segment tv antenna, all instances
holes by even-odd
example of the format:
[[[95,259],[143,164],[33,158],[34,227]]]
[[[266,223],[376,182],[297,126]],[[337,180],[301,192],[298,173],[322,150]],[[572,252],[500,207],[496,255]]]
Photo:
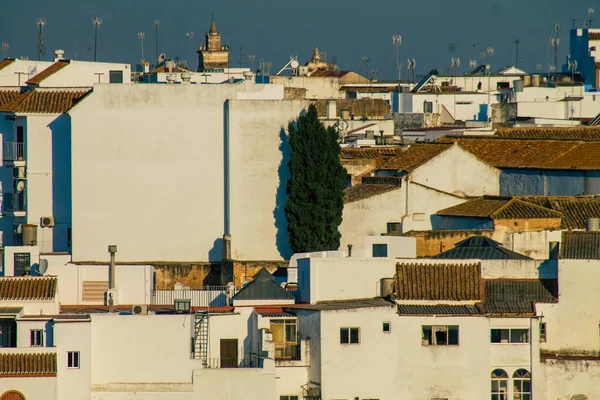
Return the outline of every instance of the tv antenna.
[[[45,26],[46,22],[44,18],[41,18],[37,19],[36,24],[38,28],[38,61],[41,61],[42,59],[44,47],[44,39],[43,30]]]
[[[251,71],[255,72],[254,71],[254,63],[256,56],[254,54],[250,54],[249,56],[248,54],[248,59],[251,64]]]
[[[396,63],[397,77],[399,83],[401,80],[401,70],[399,62],[399,47],[402,43],[402,36],[398,34],[392,36],[393,45],[395,46],[396,50]]]
[[[188,32],[187,31],[186,36],[191,39],[194,37],[194,32],[192,31]]]
[[[3,59],[6,58],[7,53],[9,48],[9,43],[7,42],[2,42],[1,49],[2,47]]]
[[[143,64],[145,60],[144,57],[144,46],[145,32],[138,32],[138,39],[140,40],[141,46],[141,60],[142,64]]]
[[[155,55],[156,65],[160,64],[159,63],[158,58],[159,60],[158,45],[158,36],[160,21],[159,19],[155,19],[154,21],[155,29]]]
[[[368,79],[369,69],[369,64],[370,60],[369,57],[363,56],[362,55],[361,59],[365,64],[366,69],[365,70],[365,74],[367,79]]]
[[[519,46],[520,40],[518,39],[514,40],[514,41],[516,48],[516,55],[515,64],[515,68],[518,68],[519,60],[520,62],[519,55]]]
[[[593,7],[589,7],[591,8],[588,8],[588,20],[586,20],[585,25],[586,28],[591,29],[591,24],[592,26],[593,19],[590,19],[593,17],[595,10]]]
[[[101,18],[97,17],[93,17],[92,22],[94,29],[94,62],[97,61],[97,43],[98,31],[101,25],[102,25],[102,21]]]

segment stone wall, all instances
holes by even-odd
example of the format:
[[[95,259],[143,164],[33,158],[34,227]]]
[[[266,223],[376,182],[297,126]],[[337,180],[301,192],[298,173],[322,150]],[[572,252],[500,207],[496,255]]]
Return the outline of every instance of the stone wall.
[[[491,238],[494,232],[493,230],[453,230],[439,231],[412,231],[405,234],[403,236],[416,237],[417,257],[430,257],[451,249],[454,248],[456,243],[469,237],[477,235],[487,236]]]
[[[336,106],[337,114],[344,110],[348,110],[351,116],[353,115],[355,119],[359,119],[364,116],[373,119],[384,119],[387,114],[391,111],[391,107],[385,100],[379,99],[336,99]],[[319,117],[323,118],[326,117],[327,107],[327,103],[332,100],[322,99],[324,100],[315,100],[313,101],[317,108]]]

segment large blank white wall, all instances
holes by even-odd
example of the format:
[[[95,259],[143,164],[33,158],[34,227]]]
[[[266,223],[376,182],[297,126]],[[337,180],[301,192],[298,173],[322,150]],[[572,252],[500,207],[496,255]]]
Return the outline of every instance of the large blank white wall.
[[[72,116],[73,260],[106,260],[107,244],[118,244],[118,260],[156,260],[173,261],[221,259],[221,238],[224,230],[223,215],[223,110],[225,98],[235,97],[236,85],[98,85],[89,97],[70,112]]]
[[[287,142],[287,127],[289,122],[296,119],[307,103],[298,100],[280,101],[274,100],[251,101],[242,100],[227,102],[229,120],[228,161],[230,178],[228,187],[229,199],[229,231],[232,236],[232,258],[246,260],[289,259],[292,254],[288,239],[286,218],[284,211],[286,195],[285,190],[285,183],[288,176],[289,146]]]

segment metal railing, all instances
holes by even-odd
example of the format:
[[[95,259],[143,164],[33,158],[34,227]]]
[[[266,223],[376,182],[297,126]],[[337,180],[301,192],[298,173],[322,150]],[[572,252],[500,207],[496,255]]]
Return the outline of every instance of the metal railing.
[[[3,142],[3,161],[9,161],[24,160],[24,143],[20,142]]]
[[[249,354],[242,358],[208,358],[206,368],[217,369],[240,368],[262,368],[262,359],[257,355],[253,354]]]
[[[300,347],[299,343],[279,343],[275,342],[275,361],[294,361],[301,360],[300,351]]]
[[[221,307],[228,306],[228,299],[236,293],[234,288],[233,293],[229,293],[229,297],[227,292],[228,288],[227,286],[208,286],[202,289],[187,289],[165,290],[154,290],[152,294],[151,304],[156,305],[173,305],[175,299],[185,299],[190,300],[192,307]]]
[[[6,211],[26,211],[26,196],[24,192],[19,193],[3,193],[3,209]]]

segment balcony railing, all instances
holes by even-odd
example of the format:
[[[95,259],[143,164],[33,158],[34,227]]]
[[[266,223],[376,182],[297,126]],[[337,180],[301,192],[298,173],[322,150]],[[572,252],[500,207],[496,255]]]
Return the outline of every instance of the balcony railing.
[[[24,192],[19,193],[3,193],[3,209],[6,211],[26,211],[26,196]]]
[[[296,361],[301,359],[300,352],[300,345],[297,343],[279,343],[275,342],[275,360],[278,361],[296,360]]]
[[[203,289],[188,289],[166,290],[157,290],[153,291],[151,303],[157,305],[173,305],[175,300],[190,299],[192,307],[223,307],[228,305],[228,301],[227,286],[208,286]],[[231,297],[236,293],[234,288],[233,293],[229,293],[229,297]]]
[[[262,359],[257,355],[253,354],[249,354],[242,358],[208,358],[206,368],[217,369],[240,368],[262,368]]]
[[[3,161],[11,161],[24,160],[24,143],[20,142],[3,142]]]

